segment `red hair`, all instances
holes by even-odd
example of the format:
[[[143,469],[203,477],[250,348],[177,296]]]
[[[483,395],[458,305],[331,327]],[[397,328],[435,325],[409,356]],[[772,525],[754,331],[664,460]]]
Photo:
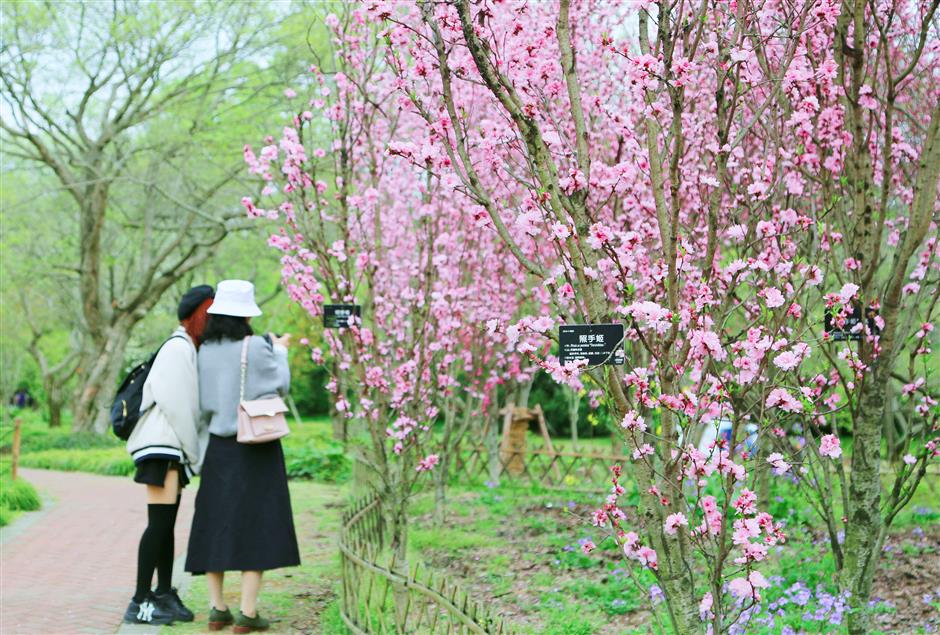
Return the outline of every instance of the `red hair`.
[[[197,348],[200,346],[202,337],[208,318],[207,310],[213,301],[213,298],[207,298],[193,311],[191,315],[180,322],[193,341]]]

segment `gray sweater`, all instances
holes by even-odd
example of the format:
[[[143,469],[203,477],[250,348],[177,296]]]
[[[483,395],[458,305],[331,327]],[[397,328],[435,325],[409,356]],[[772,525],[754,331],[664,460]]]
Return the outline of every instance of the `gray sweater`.
[[[239,404],[241,341],[207,342],[200,347],[198,354],[198,369],[200,408],[203,421],[209,421],[208,430],[211,434],[224,437],[237,435],[237,409]],[[248,359],[244,399],[251,400],[277,393],[287,394],[290,383],[290,374],[286,347],[274,345],[262,336],[252,336],[248,348]]]

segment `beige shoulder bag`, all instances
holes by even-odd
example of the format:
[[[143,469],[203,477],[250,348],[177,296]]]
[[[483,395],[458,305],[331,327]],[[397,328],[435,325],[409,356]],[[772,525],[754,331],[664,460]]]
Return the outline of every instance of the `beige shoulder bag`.
[[[247,361],[250,336],[244,338],[241,355],[241,370],[240,391],[238,413],[238,423],[237,442],[251,444],[266,443],[280,438],[290,434],[285,414],[289,410],[283,399],[278,395],[247,401],[244,397],[247,368]]]

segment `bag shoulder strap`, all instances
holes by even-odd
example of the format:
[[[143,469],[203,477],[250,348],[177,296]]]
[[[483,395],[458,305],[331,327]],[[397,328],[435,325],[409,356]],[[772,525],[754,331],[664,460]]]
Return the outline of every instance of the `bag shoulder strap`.
[[[244,393],[246,380],[247,368],[248,349],[251,336],[244,337],[241,354],[241,369],[240,388],[239,403],[244,402]]]
[[[171,337],[167,338],[153,354],[151,362],[155,360],[157,355],[164,346],[173,339],[177,338],[186,340],[187,338],[182,335],[178,333],[174,333]]]

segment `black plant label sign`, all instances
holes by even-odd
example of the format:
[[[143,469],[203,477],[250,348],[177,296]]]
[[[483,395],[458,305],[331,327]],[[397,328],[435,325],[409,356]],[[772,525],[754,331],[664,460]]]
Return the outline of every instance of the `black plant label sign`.
[[[624,326],[620,324],[585,324],[581,325],[560,325],[559,330],[559,360],[561,364],[583,360],[587,361],[588,366],[611,365],[621,365],[625,364],[624,339]]]
[[[335,305],[324,305],[323,320],[325,328],[347,328],[349,325],[349,318],[352,316],[361,317],[361,306],[354,304],[337,304]]]
[[[858,341],[862,339],[865,329],[861,326],[862,322],[863,309],[861,304],[856,303],[851,306],[851,311],[843,316],[833,307],[825,309],[824,328],[826,333],[832,341]],[[876,325],[877,310],[868,306],[865,311],[869,331],[874,334],[880,334],[880,328]]]

